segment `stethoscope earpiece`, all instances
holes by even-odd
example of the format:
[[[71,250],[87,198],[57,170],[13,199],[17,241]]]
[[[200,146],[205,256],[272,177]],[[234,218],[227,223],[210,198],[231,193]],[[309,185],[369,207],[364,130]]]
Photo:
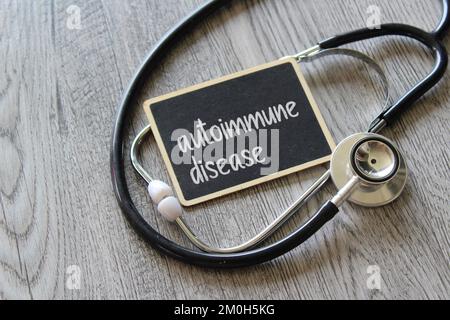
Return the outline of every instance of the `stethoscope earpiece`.
[[[333,154],[331,164],[331,176],[334,183],[339,190],[347,189],[346,200],[365,207],[373,207],[382,206],[390,203],[399,197],[405,186],[407,178],[407,169],[406,164],[401,154],[393,143],[384,137],[373,133],[359,133],[351,136],[344,140],[338,145]]]

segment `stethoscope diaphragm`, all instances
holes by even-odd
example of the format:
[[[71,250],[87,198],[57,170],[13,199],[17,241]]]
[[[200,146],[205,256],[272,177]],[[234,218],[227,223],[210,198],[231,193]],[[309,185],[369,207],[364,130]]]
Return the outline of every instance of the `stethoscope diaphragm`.
[[[342,189],[346,185],[353,179],[357,177],[359,181],[353,189],[350,196],[347,200],[361,206],[370,207],[375,207],[385,205],[390,203],[399,197],[406,184],[407,176],[407,168],[403,157],[393,142],[380,135],[372,133],[359,133],[351,136],[341,142],[334,151],[331,162],[331,176],[334,183],[338,189]]]

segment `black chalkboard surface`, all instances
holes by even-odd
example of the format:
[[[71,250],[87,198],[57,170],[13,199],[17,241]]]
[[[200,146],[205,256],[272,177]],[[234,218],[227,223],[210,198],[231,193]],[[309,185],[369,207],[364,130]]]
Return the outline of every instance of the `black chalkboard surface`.
[[[150,121],[154,134],[181,203],[185,206],[193,205],[329,161],[335,145],[295,59],[284,59],[198,85],[147,101],[144,107]]]

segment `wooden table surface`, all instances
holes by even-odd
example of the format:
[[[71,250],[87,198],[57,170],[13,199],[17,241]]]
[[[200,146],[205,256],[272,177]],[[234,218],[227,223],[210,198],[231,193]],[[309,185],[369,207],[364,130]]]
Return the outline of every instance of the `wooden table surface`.
[[[253,268],[227,271],[205,270],[180,263],[157,253],[139,238],[130,227],[119,209],[112,190],[109,163],[110,138],[116,107],[129,80],[146,53],[171,26],[200,4],[203,0],[53,0],[2,0],[0,6],[0,293],[0,299],[85,298],[167,299],[202,298],[315,299],[450,298],[449,149],[449,75],[397,123],[383,133],[400,145],[410,167],[410,177],[403,196],[393,204],[377,209],[365,209],[346,203],[339,216],[305,244],[275,261]],[[237,1],[213,16],[177,45],[148,81],[131,116],[132,123],[127,130],[130,140],[147,122],[140,104],[146,99],[295,53],[328,36],[365,26],[379,10],[381,22],[401,22],[432,30],[442,13],[438,0],[343,0]],[[185,218],[206,241],[223,246],[241,243],[255,234],[285,208],[326,169],[322,166],[188,209]],[[369,121],[381,107],[382,91],[376,77],[370,69],[353,59],[328,57],[304,66],[305,74],[335,141],[366,128]],[[351,45],[373,56],[388,74],[393,98],[397,98],[431,69],[433,62],[428,50],[412,40],[390,37]],[[190,247],[177,228],[161,219],[150,202],[143,181],[139,180],[127,163],[130,189],[137,206],[152,226],[171,239]],[[336,190],[328,185],[326,190],[295,217],[275,238],[288,234]],[[144,149],[145,166],[156,172],[157,177],[169,181],[154,140],[149,140]],[[381,280],[380,290],[371,286],[378,269]],[[450,48],[448,36],[444,42]]]

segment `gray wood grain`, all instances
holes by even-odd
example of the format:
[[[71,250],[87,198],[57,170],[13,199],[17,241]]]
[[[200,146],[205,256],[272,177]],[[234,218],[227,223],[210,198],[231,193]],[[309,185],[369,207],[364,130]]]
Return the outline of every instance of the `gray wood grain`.
[[[124,219],[114,198],[109,173],[109,143],[116,106],[130,78],[149,48],[177,21],[203,1],[199,0],[131,0],[62,0],[56,1],[2,0],[0,6],[0,288],[0,299],[87,298],[137,299],[206,298],[315,299],[450,298],[449,175],[449,75],[385,134],[401,146],[410,167],[411,177],[402,198],[385,208],[369,210],[346,204],[338,218],[304,245],[275,261],[251,269],[227,271],[203,270],[161,256],[139,239]],[[366,25],[369,5],[380,6],[383,22],[403,22],[431,30],[440,15],[440,1],[414,0],[342,0],[237,1],[209,19],[177,46],[148,81],[139,101],[294,53],[325,37]],[[186,219],[206,241],[224,246],[239,243],[260,230],[305,189],[323,171],[322,167],[284,178],[187,210]],[[374,75],[364,66],[350,59],[327,58],[303,67],[319,105],[336,141],[356,131],[364,130],[371,117],[379,110],[382,93]],[[367,52],[379,61],[388,74],[394,97],[399,96],[430,69],[432,61],[426,50],[413,41],[390,38],[364,42],[351,46]],[[147,220],[163,234],[180,243],[189,246],[176,228],[158,217],[147,196],[144,186],[127,163],[130,188],[137,205]],[[168,182],[168,177],[154,140],[145,145],[145,165]],[[312,200],[276,237],[281,237],[289,232],[335,190],[330,185],[321,196]],[[382,290],[369,290],[366,284],[369,265],[379,265],[382,278]],[[147,123],[141,105],[136,105],[128,132],[130,138]],[[67,267],[77,265],[81,270],[81,289],[72,291],[67,286]],[[77,5],[81,14],[81,30],[67,28],[67,7]]]

